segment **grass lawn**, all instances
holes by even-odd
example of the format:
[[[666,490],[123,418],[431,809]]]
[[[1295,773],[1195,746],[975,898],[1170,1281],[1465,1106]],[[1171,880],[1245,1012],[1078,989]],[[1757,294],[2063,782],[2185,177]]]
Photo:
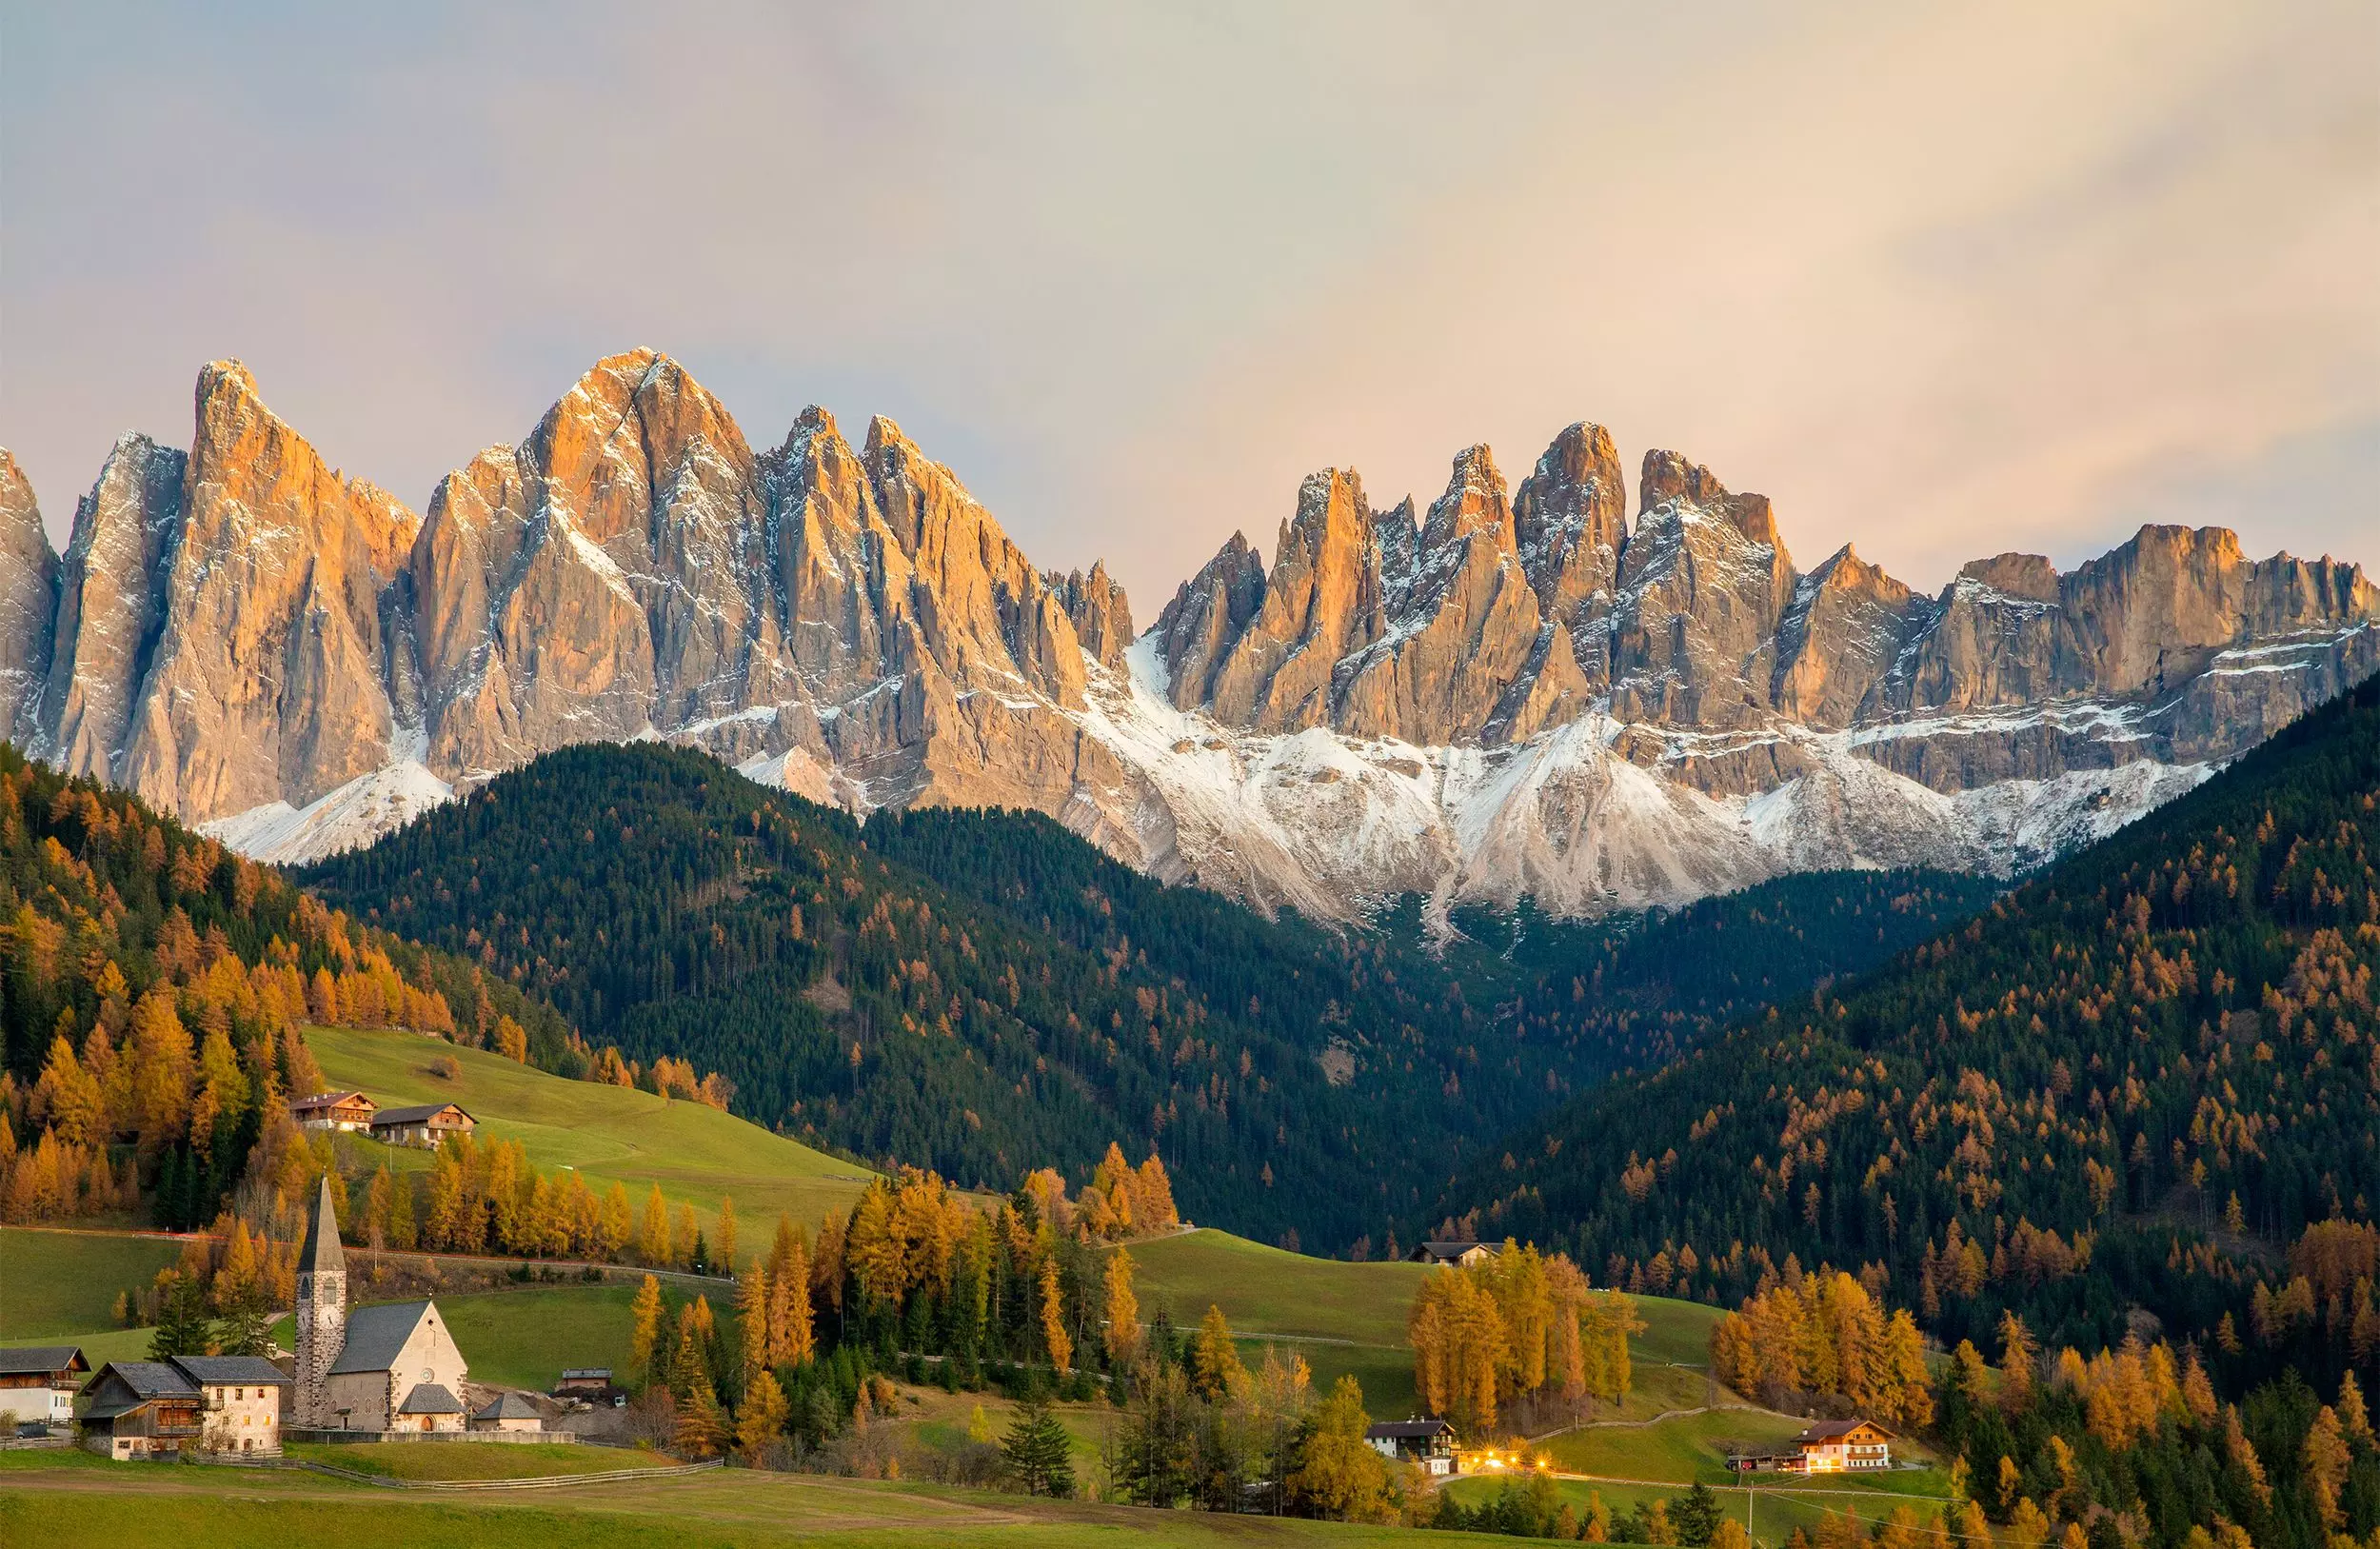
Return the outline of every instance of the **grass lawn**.
[[[718,1110],[630,1089],[563,1079],[486,1051],[462,1048],[408,1031],[307,1027],[307,1042],[332,1084],[361,1089],[383,1106],[454,1101],[479,1120],[481,1137],[520,1141],[532,1163],[545,1170],[576,1168],[599,1193],[621,1181],[639,1208],[656,1182],[669,1200],[692,1203],[710,1232],[721,1198],[734,1199],[744,1248],[764,1242],[781,1210],[814,1228],[828,1208],[845,1208],[865,1187],[868,1172]],[[427,1166],[427,1153],[365,1143],[407,1169]],[[432,1059],[454,1058],[462,1073],[451,1081],[429,1074]]]
[[[629,1468],[675,1466],[675,1460],[658,1454],[612,1447],[562,1443],[482,1443],[427,1441],[343,1444],[291,1442],[284,1447],[288,1457],[387,1478],[416,1480],[466,1480],[535,1478],[598,1473]]]
[[[574,1286],[543,1286],[438,1298],[438,1303],[476,1382],[550,1391],[565,1367],[607,1367],[624,1375],[629,1369],[635,1287],[625,1284]],[[735,1310],[723,1297],[710,1298],[724,1335],[734,1340]],[[294,1342],[291,1320],[284,1318],[275,1325],[274,1338],[288,1348]],[[664,1302],[674,1307],[684,1298],[676,1287],[664,1282]]]
[[[126,1290],[147,1288],[158,1271],[175,1263],[182,1244],[169,1239],[97,1235],[26,1227],[0,1227],[0,1342],[35,1342],[43,1337],[109,1328],[117,1296]]]
[[[1573,1472],[1690,1483],[1698,1479],[1715,1486],[1729,1481],[1723,1463],[1726,1441],[1764,1444],[1779,1442],[1800,1431],[1806,1421],[1759,1410],[1727,1410],[1676,1417],[1653,1426],[1591,1426],[1552,1438],[1542,1445],[1557,1469]]]
[[[1305,1357],[1320,1391],[1344,1372],[1356,1375],[1375,1418],[1402,1417],[1416,1405],[1405,1321],[1417,1289],[1433,1269],[1406,1262],[1354,1262],[1309,1258],[1204,1228],[1130,1246],[1143,1316],[1150,1317],[1162,1299],[1180,1327],[1194,1327],[1209,1304],[1221,1306],[1251,1362],[1259,1359],[1267,1335]],[[1717,1308],[1662,1298],[1637,1297],[1635,1305],[1648,1327],[1631,1345],[1636,1360],[1634,1390],[1616,1413],[1622,1418],[1648,1418],[1666,1409],[1702,1406],[1708,1395],[1700,1368],[1706,1361],[1710,1328],[1720,1315]]]
[[[1922,1523],[1931,1521],[1942,1502],[1902,1497],[1888,1489],[1868,1490],[1840,1486],[1830,1480],[1820,1491],[1790,1491],[1762,1486],[1750,1494],[1741,1486],[1713,1489],[1726,1516],[1738,1522],[1747,1522],[1759,1542],[1779,1543],[1796,1527],[1815,1535],[1828,1516],[1848,1512],[1861,1521],[1863,1533],[1890,1518],[1896,1506],[1907,1505]],[[1616,1515],[1658,1499],[1675,1504],[1687,1486],[1638,1486],[1557,1479],[1556,1485],[1560,1497],[1583,1512],[1591,1496],[1597,1496]],[[1462,1503],[1472,1507],[1494,1496],[1502,1481],[1496,1476],[1476,1476],[1453,1481],[1444,1488]]]
[[[108,1544],[113,1549],[288,1549],[288,1545],[369,1539],[422,1549],[620,1549],[664,1542],[676,1549],[803,1545],[833,1549],[920,1549],[951,1544],[1085,1549],[1128,1543],[1195,1549],[1270,1544],[1340,1546],[1344,1549],[1506,1543],[1512,1540],[1467,1535],[1418,1536],[1412,1531],[1047,1501],[977,1491],[726,1470],[687,1477],[589,1485],[581,1490],[428,1497],[344,1483],[319,1475],[139,1464],[68,1465],[45,1469],[10,1468],[0,1476],[0,1543]]]

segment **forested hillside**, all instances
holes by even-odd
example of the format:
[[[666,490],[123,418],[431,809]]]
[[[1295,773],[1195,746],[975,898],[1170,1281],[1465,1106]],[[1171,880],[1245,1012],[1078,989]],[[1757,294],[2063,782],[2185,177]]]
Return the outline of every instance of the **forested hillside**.
[[[321,1076],[297,1029],[307,1021],[401,1026],[493,1045],[575,1075],[590,1065],[587,1051],[555,1011],[470,963],[358,924],[302,892],[286,879],[89,780],[69,781],[0,744],[0,1219],[17,1221],[149,1207],[162,1223],[182,1227],[212,1218],[262,1142],[291,1132],[281,1100],[320,1087]]]
[[[1159,885],[1041,817],[938,810],[879,815],[863,829],[845,814],[751,784],[702,754],[646,745],[558,751],[374,845],[313,868],[307,884],[374,923],[473,957],[555,1004],[596,1041],[723,1072],[746,1117],[859,1155],[997,1185],[1050,1162],[1080,1181],[1111,1142],[1166,1158],[1187,1215],[1268,1240],[1334,1250],[1383,1244],[1394,1222],[1417,1223],[1467,1154],[1564,1094],[1699,1025],[1710,1008],[1805,993],[1812,978],[1862,967],[1924,938],[1981,902],[1975,884],[1919,876],[1810,879],[1637,925],[1557,925],[1537,919],[1435,955],[1418,945],[1414,907],[1370,933],[1338,934],[1292,917],[1267,922],[1204,890]],[[1673,928],[1729,943],[1730,969],[1682,980],[1662,942]]]
[[[2350,1361],[2369,1370],[2380,1342],[2371,1287],[2380,1253],[2370,1212],[2380,1196],[2380,1031],[2371,983],[2380,951],[2380,679],[2308,717],[2165,812],[2048,871],[1963,927],[1837,993],[1793,999],[1667,1068],[1587,1093],[1474,1162],[1449,1201],[1488,1237],[1513,1232],[1564,1247],[1620,1282],[1735,1302],[1790,1260],[1854,1270],[1945,1338],[1996,1347],[2002,1313],[2016,1309],[2047,1345],[2113,1346],[2145,1310],[2177,1341],[2195,1340],[2226,1392],[2291,1367],[2327,1390]]]

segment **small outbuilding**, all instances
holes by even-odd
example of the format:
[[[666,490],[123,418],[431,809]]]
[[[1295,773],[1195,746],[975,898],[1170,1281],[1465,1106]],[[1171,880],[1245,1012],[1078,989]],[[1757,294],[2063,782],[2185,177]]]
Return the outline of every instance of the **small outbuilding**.
[[[72,1421],[74,1399],[89,1376],[90,1368],[80,1348],[71,1344],[0,1348],[0,1414],[12,1414],[20,1423],[64,1424]]]
[[[1500,1251],[1500,1245],[1471,1241],[1424,1241],[1408,1256],[1409,1261],[1442,1267],[1467,1267],[1494,1257]]]
[[[477,1121],[456,1103],[444,1102],[381,1110],[370,1120],[369,1132],[373,1139],[392,1144],[434,1149],[450,1136],[473,1132]]]
[[[545,1429],[544,1417],[534,1404],[518,1392],[506,1391],[470,1416],[470,1430],[483,1432],[539,1433]]]
[[[1444,1420],[1434,1418],[1415,1418],[1400,1421],[1384,1421],[1372,1424],[1366,1432],[1365,1441],[1383,1456],[1418,1464],[1433,1477],[1452,1476],[1457,1470],[1454,1427]]]

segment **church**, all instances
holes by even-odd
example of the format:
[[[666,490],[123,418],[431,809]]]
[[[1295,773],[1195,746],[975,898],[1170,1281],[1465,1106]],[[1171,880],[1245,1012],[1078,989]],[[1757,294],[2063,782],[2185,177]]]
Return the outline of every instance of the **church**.
[[[468,1368],[433,1300],[347,1309],[347,1272],[328,1182],[325,1176],[301,1250],[296,1285],[296,1352],[291,1425],[307,1429],[435,1433],[465,1431],[466,1415],[462,1394]]]

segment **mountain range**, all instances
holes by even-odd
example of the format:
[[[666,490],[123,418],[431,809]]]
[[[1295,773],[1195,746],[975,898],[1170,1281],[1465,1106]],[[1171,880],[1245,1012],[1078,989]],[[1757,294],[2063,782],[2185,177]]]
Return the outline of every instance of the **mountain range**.
[[[1160,880],[1196,880],[1258,906],[1345,920],[1418,893],[1436,921],[1466,902],[1577,915],[1679,903],[1795,870],[1915,864],[2004,875],[2119,827],[2380,665],[2380,592],[2351,563],[2246,558],[2230,531],[2157,526],[2068,573],[2026,554],[1976,560],[1935,596],[1914,592],[1844,547],[1805,574],[1790,557],[1770,503],[1666,450],[1643,457],[1634,506],[1609,432],[1574,424],[1510,487],[1485,446],[1459,452],[1442,496],[1375,510],[1353,469],[1310,475],[1266,563],[1239,533],[1141,630],[1106,571],[1040,571],[958,479],[881,417],[855,448],[823,408],[807,408],[775,448],[756,452],[727,410],[668,356],[642,349],[599,362],[518,445],[488,447],[440,482],[424,514],[326,464],[232,361],[201,371],[188,451],[129,433],[111,450],[57,556],[16,462],[0,451],[0,718],[31,755],[129,789],[256,858],[303,862],[358,844],[549,749],[652,737],[701,747],[758,779],[853,811],[962,804],[1040,810]]]

